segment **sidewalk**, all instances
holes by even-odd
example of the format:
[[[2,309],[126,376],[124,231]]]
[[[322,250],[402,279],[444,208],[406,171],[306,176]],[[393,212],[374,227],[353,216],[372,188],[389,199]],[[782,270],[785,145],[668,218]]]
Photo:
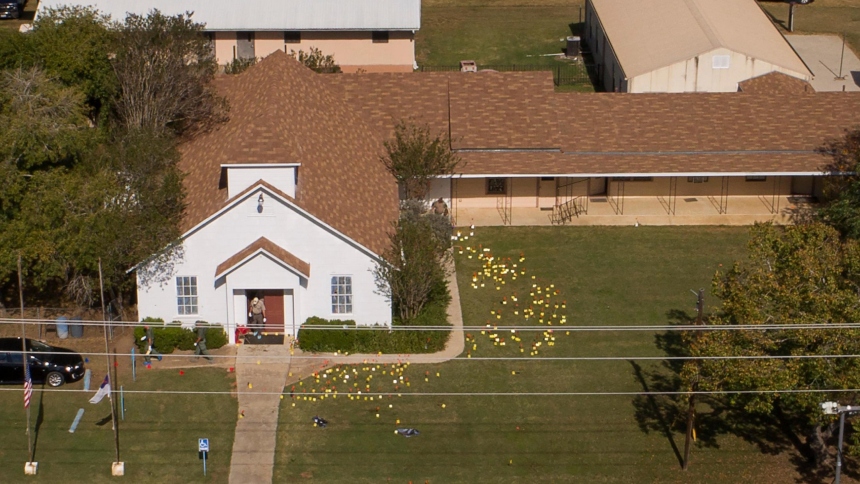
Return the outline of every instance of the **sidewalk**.
[[[320,355],[312,353],[303,354],[300,349],[294,349],[291,355],[289,345],[241,345],[236,358],[236,375],[239,410],[245,414],[237,422],[232,453],[229,483],[234,484],[245,484],[270,483],[272,478],[280,401],[280,394],[284,388],[315,372],[337,364],[370,363],[390,364],[399,362],[420,363],[440,363],[458,357],[465,349],[462,314],[456,276],[452,262],[449,268],[448,280],[451,299],[448,309],[448,319],[454,328],[444,350],[433,354],[400,355],[356,354],[336,357],[336,361],[319,359]]]

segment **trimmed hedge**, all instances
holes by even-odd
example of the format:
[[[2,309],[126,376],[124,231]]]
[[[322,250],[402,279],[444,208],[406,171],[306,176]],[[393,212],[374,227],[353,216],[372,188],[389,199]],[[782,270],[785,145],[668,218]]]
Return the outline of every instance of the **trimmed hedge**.
[[[299,347],[306,351],[323,352],[378,353],[401,354],[433,353],[444,349],[451,331],[387,331],[376,327],[357,326],[354,320],[329,320],[317,317],[310,317],[301,327],[298,335]],[[425,307],[421,314],[409,322],[408,326],[438,326],[446,324],[446,301],[437,301]],[[342,330],[326,329],[306,329],[305,325],[342,327]]]
[[[155,342],[155,350],[163,354],[170,354],[176,349],[184,351],[194,350],[194,344],[197,338],[195,328],[183,328],[180,322],[175,321],[165,325],[162,319],[155,318],[145,318],[142,323],[152,323],[153,335]],[[210,325],[202,320],[200,323],[208,326],[206,332],[206,343],[208,349],[216,349],[226,345],[229,338],[221,325]],[[135,340],[139,350],[145,353],[150,342],[141,340],[145,333],[143,326],[137,326],[134,331]]]

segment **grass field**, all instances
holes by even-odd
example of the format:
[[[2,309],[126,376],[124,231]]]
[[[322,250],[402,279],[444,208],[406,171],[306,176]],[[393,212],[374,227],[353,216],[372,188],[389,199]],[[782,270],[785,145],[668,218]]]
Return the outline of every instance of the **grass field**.
[[[578,7],[566,6],[442,6],[434,7],[425,5],[422,9],[422,27],[416,37],[416,57],[419,65],[457,65],[460,60],[468,59],[477,61],[478,65],[503,64],[552,64],[560,61],[552,57],[544,57],[540,55],[561,53],[565,44],[562,39],[572,34],[569,25],[578,19]]]
[[[795,11],[795,33],[817,34],[821,33],[840,34],[845,36],[846,43],[852,47],[855,53],[860,54],[860,1],[854,0],[817,0],[813,3],[808,5],[799,5]],[[789,7],[786,3],[760,2],[760,4],[771,16],[784,33],[787,33]]]
[[[280,417],[275,481],[289,481],[309,476],[324,482],[545,482],[789,482],[798,477],[791,445],[758,429],[741,430],[727,423],[699,427],[700,442],[693,450],[690,471],[680,471],[680,456],[683,451],[683,420],[677,418],[678,404],[667,397],[521,395],[525,393],[592,392],[634,392],[671,386],[671,372],[657,361],[551,361],[535,357],[663,355],[664,334],[649,331],[567,332],[566,327],[581,325],[667,324],[692,317],[695,300],[689,289],[708,288],[717,267],[743,256],[748,231],[744,228],[697,227],[481,228],[463,246],[491,248],[495,263],[511,258],[506,268],[517,262],[518,280],[482,277],[477,253],[457,255],[458,274],[465,324],[498,326],[470,333],[466,356],[438,365],[398,368],[361,365],[321,375],[320,382],[308,378],[295,388],[295,399],[285,398]],[[386,395],[371,400],[346,391],[344,385],[356,389],[354,381]],[[393,434],[397,427],[416,427],[422,435],[408,439]],[[519,393],[520,395],[470,396],[443,395],[466,392]],[[326,429],[314,428],[310,419],[317,414],[331,421]],[[339,384],[337,398],[308,401]],[[512,333],[503,326],[534,324],[537,330]],[[550,304],[542,319],[534,299]],[[535,315],[526,321],[527,306],[535,306]],[[533,298],[531,283],[543,289]],[[342,380],[342,371],[350,371],[351,380]],[[512,359],[488,360],[479,358],[504,356]],[[476,272],[478,289],[471,287]]]
[[[125,481],[134,482],[227,482],[237,413],[237,400],[231,395],[162,395],[125,393],[125,420],[120,422],[120,457],[125,463]],[[96,405],[87,403],[95,391],[85,392],[34,391],[31,409],[31,422],[36,429],[35,461],[39,462],[38,476],[24,478],[23,469],[27,456],[27,439],[25,433],[25,411],[22,404],[22,389],[18,386],[3,386],[0,395],[0,470],[0,482],[117,482],[110,474],[111,463],[115,460],[114,437],[110,421],[110,409],[107,398]],[[233,378],[221,368],[188,369],[183,376],[174,370],[138,370],[137,382],[132,382],[130,370],[120,365],[119,379],[125,391],[134,390],[230,391]],[[208,436],[212,450],[207,461],[207,478],[203,476],[202,461],[198,460],[197,439]],[[92,388],[97,388],[104,376],[102,359],[88,365],[93,371]],[[85,413],[75,433],[69,433],[70,426],[79,408],[85,408]],[[82,390],[83,381],[60,387],[64,390]]]

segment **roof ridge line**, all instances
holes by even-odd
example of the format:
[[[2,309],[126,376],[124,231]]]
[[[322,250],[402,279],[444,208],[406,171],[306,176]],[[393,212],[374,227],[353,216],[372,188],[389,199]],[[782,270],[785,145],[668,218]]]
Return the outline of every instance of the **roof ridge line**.
[[[684,0],[684,2],[690,12],[705,35],[712,44],[713,48],[726,47],[722,39],[719,35],[712,27],[696,4],[696,0]]]

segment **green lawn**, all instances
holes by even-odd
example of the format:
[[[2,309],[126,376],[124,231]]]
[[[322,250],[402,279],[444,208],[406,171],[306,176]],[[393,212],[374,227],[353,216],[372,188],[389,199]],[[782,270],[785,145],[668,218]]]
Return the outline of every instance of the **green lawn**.
[[[791,461],[791,445],[752,426],[736,428],[737,422],[721,422],[704,417],[689,472],[680,471],[679,453],[683,452],[683,420],[678,417],[679,404],[667,397],[619,396],[446,396],[441,393],[484,392],[638,392],[672,387],[671,372],[658,361],[548,361],[533,358],[559,356],[634,356],[663,355],[664,334],[653,332],[565,332],[573,325],[669,324],[692,316],[695,299],[689,289],[708,288],[715,269],[744,255],[747,229],[712,227],[550,227],[542,228],[482,228],[462,245],[465,253],[456,257],[466,326],[491,324],[483,333],[468,330],[467,357],[439,365],[395,368],[368,364],[334,370],[295,387],[295,399],[285,397],[279,425],[275,481],[294,481],[303,475],[327,482],[492,482],[789,482],[800,475]],[[482,282],[480,261],[464,247],[476,247],[491,248],[496,266]],[[409,439],[393,434],[397,427],[415,427],[422,435]],[[353,392],[369,385],[372,391],[390,394],[370,400]],[[507,273],[501,285],[499,260],[508,268],[517,263],[517,280]],[[538,330],[512,333],[503,326],[533,324]],[[310,420],[316,414],[330,420],[329,428],[315,428]],[[337,398],[312,400],[336,386]],[[535,313],[527,321],[522,313],[531,306]],[[544,300],[543,319],[534,301]],[[505,355],[509,360],[480,360]],[[478,272],[476,290],[471,278]]]
[[[423,6],[422,11],[422,27],[416,37],[416,55],[419,65],[458,65],[460,60],[475,60],[479,66],[493,64],[553,64],[560,61],[551,57],[541,57],[541,54],[561,53],[565,43],[561,40],[572,34],[569,25],[578,20],[578,6],[501,6]]]
[[[519,2],[486,0],[472,0],[460,1],[437,0],[422,3],[422,27],[416,36],[416,58],[419,66],[458,66],[460,60],[475,60],[480,68],[505,68],[513,65],[540,66],[561,69],[562,79],[573,76],[574,80],[563,80],[559,90],[593,92],[593,88],[582,66],[555,55],[561,53],[566,45],[565,38],[579,29],[580,5],[548,0]]]
[[[125,398],[125,420],[120,422],[120,457],[125,463],[125,482],[227,482],[237,413],[237,400],[229,395],[159,395],[126,393]],[[110,409],[107,398],[96,405],[87,403],[96,390],[86,393],[49,391],[35,391],[31,407],[31,422],[38,428],[34,459],[39,462],[38,476],[27,478],[26,482],[117,482],[110,474],[111,462],[115,461],[114,438],[110,420]],[[27,440],[25,434],[25,412],[20,388],[4,386],[0,397],[0,482],[25,482],[23,468],[27,457]],[[234,378],[223,369],[209,368],[185,370],[184,376],[173,370],[138,370],[137,382],[133,382],[130,374],[121,365],[119,378],[125,390],[230,391]],[[207,461],[207,478],[203,476],[202,461],[198,460],[197,439],[208,436],[212,450]],[[94,370],[91,388],[98,388],[104,374],[104,362],[100,359],[88,366]],[[85,413],[75,433],[69,433],[70,426],[79,408],[85,408]],[[84,382],[78,382],[61,388],[81,391]],[[99,426],[99,421],[107,417],[107,422]]]

